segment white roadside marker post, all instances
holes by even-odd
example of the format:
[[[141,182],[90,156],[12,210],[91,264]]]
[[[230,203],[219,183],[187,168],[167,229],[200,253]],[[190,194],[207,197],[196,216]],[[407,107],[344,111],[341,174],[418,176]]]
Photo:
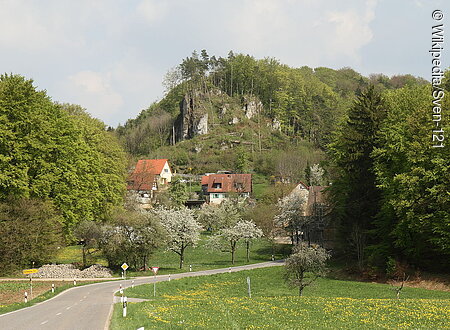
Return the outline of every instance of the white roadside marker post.
[[[123,317],[126,317],[127,313],[127,297],[123,297]]]
[[[32,274],[30,274],[30,300],[34,299],[33,298],[33,294],[32,281]]]
[[[53,294],[55,290],[55,286],[53,283],[52,285],[52,292]]]
[[[192,269],[192,265],[189,265],[189,270],[191,273]]]
[[[132,282],[131,288],[134,288],[134,279]]]
[[[28,301],[28,295],[26,291],[24,294],[24,302],[27,303]]]
[[[233,272],[232,271],[231,267],[229,267],[229,273]]]
[[[171,274],[169,274],[168,279],[168,281],[171,281]]]
[[[248,291],[248,295],[250,299],[251,297],[251,282],[250,277],[247,277]]]
[[[73,285],[76,286],[77,284],[76,283],[76,279],[73,280]]]

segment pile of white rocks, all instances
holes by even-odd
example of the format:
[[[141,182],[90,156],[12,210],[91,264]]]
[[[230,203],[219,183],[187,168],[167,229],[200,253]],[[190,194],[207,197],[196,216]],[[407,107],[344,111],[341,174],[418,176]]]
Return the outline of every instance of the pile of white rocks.
[[[107,268],[103,266],[99,265],[93,265],[81,271],[71,264],[49,265],[44,265],[38,269],[38,272],[33,276],[40,278],[67,278],[71,279],[82,278],[99,278],[112,277],[112,272]]]

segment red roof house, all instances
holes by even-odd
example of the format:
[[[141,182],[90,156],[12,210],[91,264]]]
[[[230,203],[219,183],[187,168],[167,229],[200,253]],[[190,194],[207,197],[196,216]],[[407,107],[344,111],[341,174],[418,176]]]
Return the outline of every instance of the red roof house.
[[[156,190],[159,185],[163,185],[171,182],[172,174],[169,164],[167,159],[144,159],[138,161],[133,171],[130,175],[128,179],[128,190],[146,191],[151,190]]]
[[[249,197],[252,190],[252,179],[251,174],[211,174],[202,177],[202,189],[207,198],[210,203],[219,204],[225,199],[229,197],[230,194],[234,193],[245,197]]]

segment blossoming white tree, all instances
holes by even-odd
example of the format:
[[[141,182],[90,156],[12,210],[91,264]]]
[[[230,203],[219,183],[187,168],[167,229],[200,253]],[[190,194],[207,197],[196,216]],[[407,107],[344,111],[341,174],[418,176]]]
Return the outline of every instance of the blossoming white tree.
[[[296,193],[292,193],[279,200],[278,204],[278,208],[279,212],[275,217],[275,222],[281,227],[288,231],[294,243],[294,236],[296,237],[297,243],[299,243],[300,231],[302,226],[305,224],[304,209],[306,202],[306,195],[304,196]]]
[[[250,242],[254,239],[262,236],[263,234],[261,229],[260,229],[251,221],[239,220],[234,226],[227,228],[221,230],[219,234],[215,235],[210,239],[209,244],[210,247],[224,251],[231,252],[232,264],[234,264],[237,245],[240,240],[244,240],[246,242],[247,252],[247,261],[249,261],[249,254]],[[224,240],[228,246],[228,248],[224,248],[223,244]]]
[[[295,286],[299,288],[299,296],[302,296],[303,289],[307,286],[312,284],[316,279],[324,274],[326,270],[326,261],[330,258],[330,254],[323,248],[317,245],[313,245],[309,246],[305,243],[301,243],[295,247],[292,254],[286,259],[285,266],[285,279],[291,286]]]
[[[207,204],[202,207],[198,212],[198,219],[204,228],[212,232],[216,232],[221,229],[233,226],[241,219],[243,213],[247,210],[248,206],[247,201],[238,199],[227,199],[219,205],[215,205]]]
[[[310,168],[310,184],[313,185],[321,185],[323,180],[323,176],[325,172],[323,168],[318,164],[313,164]]]
[[[162,208],[158,208],[153,211],[160,220],[162,226],[166,229],[168,237],[168,248],[180,256],[180,269],[183,267],[185,250],[190,246],[195,246],[200,238],[200,232],[202,229],[201,225],[196,221],[192,210],[185,208],[174,209]]]

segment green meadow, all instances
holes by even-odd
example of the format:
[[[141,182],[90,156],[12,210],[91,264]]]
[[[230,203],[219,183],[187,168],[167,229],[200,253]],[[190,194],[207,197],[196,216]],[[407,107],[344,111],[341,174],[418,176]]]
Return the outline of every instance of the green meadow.
[[[398,301],[395,296],[395,290],[391,285],[337,280],[322,278],[304,290],[304,297],[298,297],[296,289],[287,287],[282,279],[283,266],[261,269],[175,280],[157,283],[157,297],[153,297],[153,284],[139,286],[125,291],[126,296],[150,299],[144,302],[128,304],[128,316],[123,319],[121,304],[115,304],[111,329],[136,329],[140,327],[147,329],[248,329],[256,328],[277,329],[346,329],[350,328],[385,329],[448,329],[450,325],[450,292],[436,291],[404,287]],[[252,298],[248,297],[247,277],[250,277]]]
[[[230,253],[212,250],[205,246],[207,239],[211,236],[207,233],[203,233],[201,239],[196,247],[190,247],[186,249],[184,266],[181,270],[179,267],[179,256],[175,253],[164,248],[158,249],[150,256],[148,263],[149,267],[155,266],[160,268],[157,274],[171,274],[189,271],[191,266],[192,271],[220,268],[232,266]],[[256,240],[251,243],[250,256],[249,262],[246,261],[246,250],[244,245],[240,244],[236,252],[235,262],[234,266],[270,261],[272,256],[272,251],[270,243],[266,239],[262,238]],[[70,246],[61,249],[53,262],[58,263],[76,263],[81,264],[82,258],[81,246]],[[283,244],[275,244],[274,259],[282,259],[288,256],[290,253],[291,246]],[[87,259],[91,263],[98,263],[107,266],[107,262],[103,257],[100,252],[95,252]],[[127,276],[148,276],[153,275],[152,271],[127,271]],[[131,263],[127,260],[123,261],[127,262],[131,267]],[[120,268],[117,272],[121,272]]]

